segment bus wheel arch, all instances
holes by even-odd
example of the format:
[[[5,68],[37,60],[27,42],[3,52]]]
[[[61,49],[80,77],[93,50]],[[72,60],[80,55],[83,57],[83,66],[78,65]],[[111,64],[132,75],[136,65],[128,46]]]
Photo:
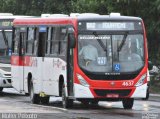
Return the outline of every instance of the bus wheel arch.
[[[39,104],[40,102],[40,98],[38,94],[35,94],[34,89],[34,84],[32,79],[32,75],[30,72],[28,75],[28,90],[30,97],[31,103],[35,104]]]
[[[62,106],[65,108],[71,108],[73,105],[73,99],[69,99],[66,88],[65,83],[65,81],[63,75],[60,75],[59,80],[59,96],[62,97]]]

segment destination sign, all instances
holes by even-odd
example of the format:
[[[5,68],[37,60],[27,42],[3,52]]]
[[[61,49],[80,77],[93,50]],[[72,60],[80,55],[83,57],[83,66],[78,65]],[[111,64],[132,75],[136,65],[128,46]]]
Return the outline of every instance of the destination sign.
[[[13,24],[13,22],[11,21],[4,20],[6,21],[0,21],[0,26],[5,27],[12,26]]]
[[[141,22],[124,22],[126,21],[118,22],[119,21],[115,22],[116,21],[112,22],[103,22],[105,21],[99,22],[94,22],[90,21],[92,22],[79,22],[79,30],[112,30],[110,31],[115,30],[142,30],[142,26]]]
[[[13,24],[13,20],[0,20],[0,29],[6,29],[4,30],[11,29],[12,29]]]

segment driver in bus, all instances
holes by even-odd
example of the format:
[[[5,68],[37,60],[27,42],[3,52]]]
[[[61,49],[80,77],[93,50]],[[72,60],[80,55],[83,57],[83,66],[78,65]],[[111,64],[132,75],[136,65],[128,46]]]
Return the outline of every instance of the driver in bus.
[[[98,57],[98,53],[97,49],[94,45],[94,42],[87,42],[89,43],[85,42],[86,44],[87,45],[83,46],[79,53],[79,56],[82,56],[85,62],[86,67],[87,66],[92,62],[96,62]]]
[[[135,42],[131,42],[131,40],[127,40],[129,41],[126,41],[125,46],[123,46],[122,51],[120,54],[120,61],[127,61],[125,60],[130,61],[141,61],[142,60],[140,55],[136,53],[138,52],[136,51],[137,49],[136,43]]]

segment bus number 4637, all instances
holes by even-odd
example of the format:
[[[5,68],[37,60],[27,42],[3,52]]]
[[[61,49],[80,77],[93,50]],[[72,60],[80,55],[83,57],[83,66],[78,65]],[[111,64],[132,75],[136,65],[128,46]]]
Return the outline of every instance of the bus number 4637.
[[[124,81],[122,84],[122,86],[133,86],[134,82],[135,81]]]

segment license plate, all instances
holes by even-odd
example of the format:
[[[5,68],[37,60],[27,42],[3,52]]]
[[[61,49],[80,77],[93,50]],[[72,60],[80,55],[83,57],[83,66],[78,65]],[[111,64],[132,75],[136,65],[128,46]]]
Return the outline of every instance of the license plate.
[[[117,94],[107,94],[106,97],[109,98],[118,98],[120,96]]]

